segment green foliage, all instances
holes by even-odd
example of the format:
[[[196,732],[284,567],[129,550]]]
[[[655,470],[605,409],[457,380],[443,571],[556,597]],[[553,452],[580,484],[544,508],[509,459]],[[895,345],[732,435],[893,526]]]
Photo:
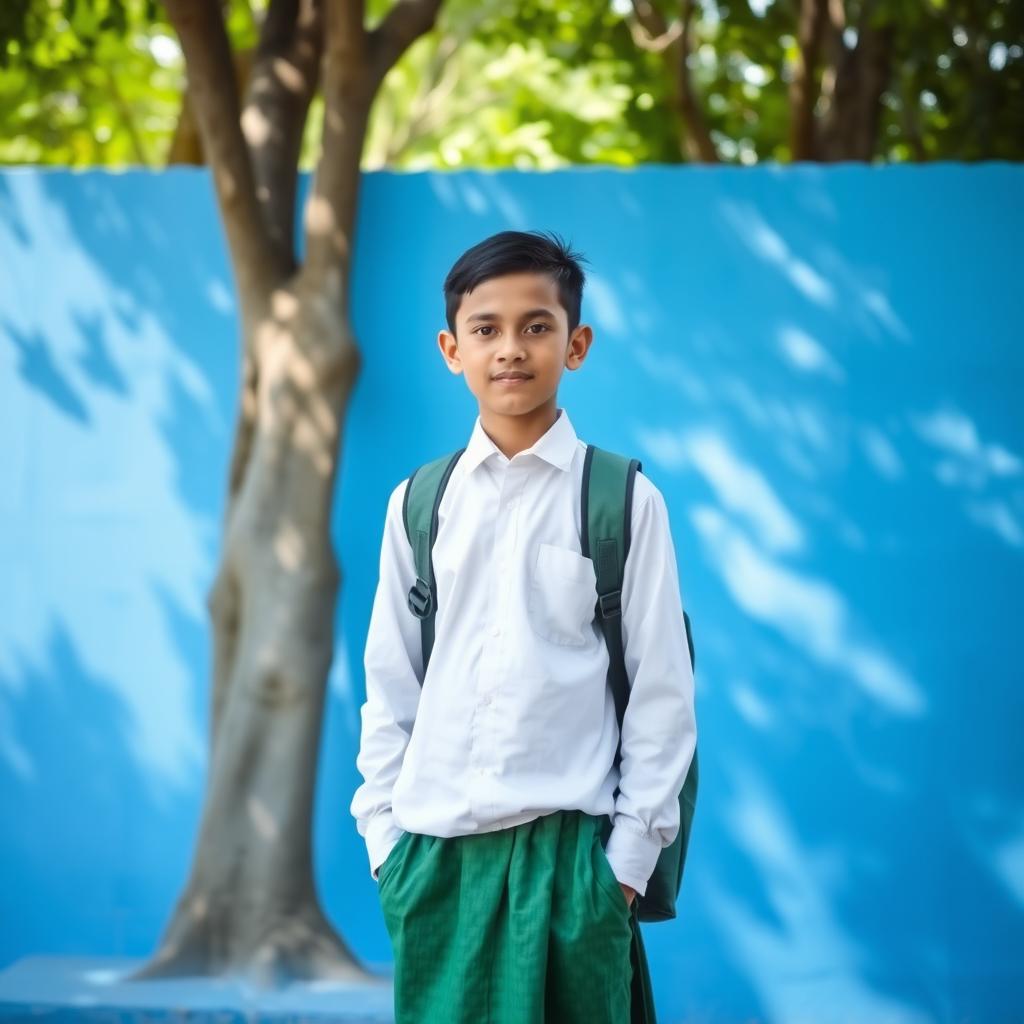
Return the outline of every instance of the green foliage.
[[[177,40],[158,0],[2,0],[0,7],[0,163],[54,164],[75,166],[140,164],[162,166],[180,113],[184,83],[184,65]],[[256,24],[245,0],[232,0],[228,24],[235,46],[252,45],[256,38]]]
[[[157,5],[149,0],[18,0],[4,6],[0,24],[0,161],[7,163],[102,164],[159,163],[176,118],[182,85],[180,59],[160,62],[153,53],[178,54],[177,44],[169,27],[160,21]]]
[[[375,105],[364,162],[367,167],[395,166],[407,169],[481,167],[550,168],[570,164],[600,163],[625,166],[654,161],[678,160],[678,126],[665,110],[666,81],[658,59],[636,48],[624,19],[601,0],[534,0],[513,4],[492,0],[448,0],[434,32],[418,41],[388,77]]]
[[[926,159],[986,160],[991,159],[1021,160],[1024,155],[1024,5],[1018,0],[989,0],[981,4],[971,0],[887,0],[881,16],[889,18],[896,29],[896,56],[891,87],[886,96],[883,126],[884,150],[891,160],[914,159],[916,145]]]
[[[683,160],[683,122],[674,106],[671,68],[663,55],[637,46],[631,33],[629,0],[447,0],[434,30],[414,44],[386,79],[373,109],[364,156],[365,168],[553,167],[590,163],[625,165]],[[158,0],[3,0],[0,14],[0,163],[163,164],[180,111],[184,74],[180,50]],[[877,159],[1022,159],[1024,144],[1024,4],[1016,0],[876,0],[872,18],[892,30],[892,74],[882,100]],[[721,160],[741,163],[789,160],[789,90],[796,59],[796,0],[703,0],[694,22],[690,74]],[[259,12],[243,0],[229,4],[229,33],[235,48],[254,46]],[[316,160],[323,105],[315,100],[307,126],[301,164],[308,169]],[[854,42],[864,0],[845,0],[849,42]],[[394,0],[367,0],[368,22],[375,25]],[[668,23],[678,15],[675,0],[656,0]]]

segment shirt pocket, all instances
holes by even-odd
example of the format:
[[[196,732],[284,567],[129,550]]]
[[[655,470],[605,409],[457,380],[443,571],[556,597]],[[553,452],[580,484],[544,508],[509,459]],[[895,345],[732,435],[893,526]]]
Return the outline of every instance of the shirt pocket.
[[[528,599],[528,620],[533,631],[542,638],[561,646],[583,646],[588,642],[590,625],[594,618],[597,598],[595,569],[592,560],[573,550],[541,542],[531,571]]]

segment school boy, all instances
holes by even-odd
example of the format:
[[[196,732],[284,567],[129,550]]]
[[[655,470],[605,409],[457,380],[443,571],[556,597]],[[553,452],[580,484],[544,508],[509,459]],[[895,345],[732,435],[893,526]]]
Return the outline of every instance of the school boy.
[[[621,732],[621,761],[613,764],[620,729],[607,683],[608,649],[594,618],[596,576],[593,561],[581,554],[580,491],[585,446],[556,397],[562,373],[582,369],[594,338],[591,327],[580,322],[583,259],[552,233],[503,231],[468,249],[451,268],[444,285],[448,329],[439,331],[438,346],[451,373],[462,374],[480,410],[442,495],[432,556],[437,599],[434,640],[425,675],[419,619],[410,611],[409,593],[416,580],[414,554],[402,521],[408,476],[391,491],[386,511],[379,574],[365,650],[366,697],[357,766],[364,779],[350,802],[359,833],[364,836],[395,958],[396,1024],[620,1024],[654,1015],[636,1010],[637,973],[646,971],[635,908],[662,850],[680,829],[678,796],[696,745],[693,682],[674,550],[664,496],[642,472],[636,474],[621,603],[625,657],[631,688]],[[600,833],[608,815],[614,823],[605,846]]]

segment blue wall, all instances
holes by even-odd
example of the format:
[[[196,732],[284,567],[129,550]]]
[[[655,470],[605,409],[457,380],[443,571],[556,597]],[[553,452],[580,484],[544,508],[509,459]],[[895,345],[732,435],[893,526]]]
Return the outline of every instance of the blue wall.
[[[386,962],[390,951],[363,845],[349,815],[362,693],[361,659],[387,491],[419,462],[464,443],[477,409],[462,380],[447,373],[436,349],[443,275],[465,247],[501,228],[556,228],[590,259],[584,315],[597,337],[583,372],[566,375],[560,397],[582,438],[638,457],[669,501],[683,591],[697,644],[701,790],[680,920],[645,929],[663,1021],[999,1021],[1024,1019],[1024,790],[1021,590],[1024,579],[1024,365],[1020,311],[1024,172],[1019,166],[940,166],[580,169],[557,173],[368,174],[361,195],[354,316],[366,359],[347,425],[335,529],[346,579],[323,738],[316,812],[316,877],[327,913],[361,958]],[[0,528],[0,966],[32,953],[147,954],[154,949],[190,864],[206,767],[209,640],[203,601],[214,570],[237,378],[236,305],[210,186],[203,172],[88,174],[16,170],[0,175]]]

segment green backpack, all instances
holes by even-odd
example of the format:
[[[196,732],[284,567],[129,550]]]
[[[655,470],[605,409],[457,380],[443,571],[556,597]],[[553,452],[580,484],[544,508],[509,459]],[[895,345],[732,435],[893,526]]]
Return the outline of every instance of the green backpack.
[[[605,637],[609,653],[608,683],[612,689],[620,730],[629,694],[629,682],[624,660],[620,601],[625,559],[628,553],[634,476],[642,467],[640,462],[587,444],[581,498],[581,553],[594,561],[597,580],[595,613]],[[413,550],[417,578],[407,597],[410,610],[420,619],[424,675],[433,645],[437,595],[431,554],[438,527],[438,509],[451,472],[465,448],[420,466],[412,473],[403,501],[403,524]],[[644,895],[637,895],[637,918],[643,922],[673,919],[692,826],[698,782],[698,764],[696,749],[679,797],[681,826],[673,843],[662,849]],[[695,664],[689,617],[684,609],[684,621],[691,665]],[[608,816],[601,839],[606,842],[613,823]],[[615,764],[619,765],[621,750],[616,749]]]

